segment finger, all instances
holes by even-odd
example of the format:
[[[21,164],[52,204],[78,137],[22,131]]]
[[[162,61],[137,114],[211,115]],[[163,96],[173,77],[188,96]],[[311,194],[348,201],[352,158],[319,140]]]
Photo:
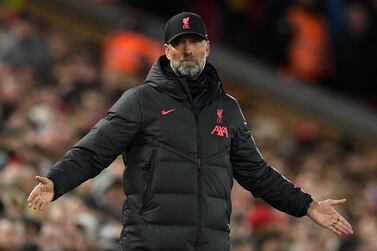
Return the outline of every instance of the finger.
[[[349,223],[343,218],[344,219],[339,219],[338,224],[341,227],[346,230],[348,234],[353,234],[353,230],[351,224]]]
[[[329,228],[330,230],[340,236],[343,234],[339,231],[339,229],[338,231],[334,225],[331,225]]]
[[[37,205],[37,209],[40,210],[41,210],[41,208],[44,203],[43,199],[42,201],[41,199]]]
[[[44,201],[43,201],[40,206],[40,210],[43,210],[45,207],[47,203]]]
[[[37,209],[37,206],[40,201],[38,198],[37,198],[34,203],[32,208],[35,209]]]
[[[335,227],[336,229],[344,234],[353,234],[352,226],[340,215],[338,214],[331,225]]]
[[[338,220],[344,224],[349,228],[352,229],[352,226],[344,217],[343,218],[340,214]]]
[[[35,178],[37,182],[39,182],[43,184],[47,184],[47,178],[46,177],[36,176]]]
[[[40,201],[39,199],[37,203],[35,203],[35,208],[33,209],[39,209],[41,203],[42,203],[41,199]]]
[[[346,199],[342,199],[340,200],[330,200],[330,204],[334,206],[344,204],[346,201]]]
[[[347,226],[341,222],[339,220],[337,224],[335,224],[335,228],[341,232],[346,235],[351,234],[352,234],[352,230]]]
[[[28,207],[31,208],[33,207],[34,203],[34,201],[30,201],[29,203],[28,201]]]
[[[30,204],[31,203],[35,202],[35,199],[39,193],[38,186],[34,187],[34,188],[30,194],[27,200]]]
[[[35,195],[34,188],[33,190],[30,194],[27,200],[29,208],[31,208],[35,201],[36,193]]]
[[[29,201],[28,203],[28,207],[31,208],[32,208],[33,204],[34,206],[34,201]]]
[[[33,201],[35,196],[36,196],[34,192],[34,189],[29,195],[29,196],[27,200],[27,201],[29,204]]]

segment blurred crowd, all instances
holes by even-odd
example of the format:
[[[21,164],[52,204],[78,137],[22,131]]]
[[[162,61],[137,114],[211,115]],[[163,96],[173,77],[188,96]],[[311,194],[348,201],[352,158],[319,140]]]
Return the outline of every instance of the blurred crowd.
[[[168,0],[151,3],[144,1],[130,1],[133,5],[150,11],[155,14],[159,13],[167,18],[183,10],[189,10],[199,13],[207,22],[209,37],[214,44],[220,43],[241,51],[245,55],[252,56],[273,67],[283,77],[299,79],[322,86],[335,93],[339,93],[377,107],[377,69],[377,0],[246,0],[172,1]]]
[[[131,36],[141,42],[156,56],[164,51],[156,42],[140,34],[117,30],[107,35],[100,44],[88,43],[66,33],[50,24],[40,20],[28,12],[15,12],[2,9],[0,13],[0,251],[109,251],[118,249],[118,241],[121,228],[121,210],[124,198],[122,183],[123,163],[120,157],[96,178],[83,184],[72,192],[52,203],[43,212],[27,208],[26,198],[35,184],[34,175],[44,175],[54,163],[98,121],[124,90],[142,82],[145,71],[154,60],[143,53],[118,58],[120,50],[124,53],[137,51],[118,41]],[[288,178],[318,199],[347,197],[348,202],[340,211],[354,226],[355,235],[345,239],[341,239],[304,218],[298,219],[282,214],[259,200],[255,200],[235,182],[233,191],[232,239],[234,251],[376,251],[377,245],[374,240],[377,233],[377,158],[376,149],[364,148],[341,134],[329,136],[315,122],[302,120],[291,131],[282,121],[276,120],[266,114],[261,114],[249,104],[244,110],[264,158]],[[240,99],[241,105],[248,103],[246,98]]]

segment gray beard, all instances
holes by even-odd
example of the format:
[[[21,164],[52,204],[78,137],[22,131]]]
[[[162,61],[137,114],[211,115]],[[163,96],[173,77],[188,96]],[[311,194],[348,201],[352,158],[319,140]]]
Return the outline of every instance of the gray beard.
[[[205,66],[206,61],[205,57],[199,64],[195,63],[194,65],[184,65],[177,62],[170,61],[170,65],[173,70],[178,76],[193,79],[197,78],[201,73]]]

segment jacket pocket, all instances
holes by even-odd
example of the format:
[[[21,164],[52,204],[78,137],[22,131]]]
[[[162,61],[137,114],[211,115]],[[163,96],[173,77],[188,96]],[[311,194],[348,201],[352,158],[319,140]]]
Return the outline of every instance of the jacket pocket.
[[[156,155],[157,155],[158,145],[157,145],[155,146],[154,146],[151,154],[149,159],[148,159],[147,163],[144,168],[146,169],[146,173],[143,184],[143,189],[141,193],[141,195],[139,207],[139,213],[143,213],[142,212],[144,208],[146,197],[148,193],[148,190],[153,178],[153,173],[155,165]]]

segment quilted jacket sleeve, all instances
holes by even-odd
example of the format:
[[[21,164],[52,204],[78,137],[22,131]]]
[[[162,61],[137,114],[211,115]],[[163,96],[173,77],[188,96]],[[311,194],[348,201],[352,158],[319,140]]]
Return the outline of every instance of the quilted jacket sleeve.
[[[107,116],[102,119],[93,127],[89,133],[85,136],[63,156],[61,160],[56,163],[47,175],[54,182],[55,188],[54,200],[58,198],[65,193],[75,188],[85,181],[95,176],[114,161],[114,159],[124,151],[133,138],[139,132],[141,121],[141,110],[139,101],[134,90],[130,89],[124,93],[121,97],[108,112]]]
[[[273,168],[267,164],[261,155],[248,128],[244,117],[237,103],[237,118],[235,119],[236,127],[232,141],[231,148],[231,161],[233,168],[234,177],[242,187],[250,191],[255,197],[259,197],[277,209],[294,216],[299,217],[306,215],[308,207],[312,200],[312,197],[297,187]]]

